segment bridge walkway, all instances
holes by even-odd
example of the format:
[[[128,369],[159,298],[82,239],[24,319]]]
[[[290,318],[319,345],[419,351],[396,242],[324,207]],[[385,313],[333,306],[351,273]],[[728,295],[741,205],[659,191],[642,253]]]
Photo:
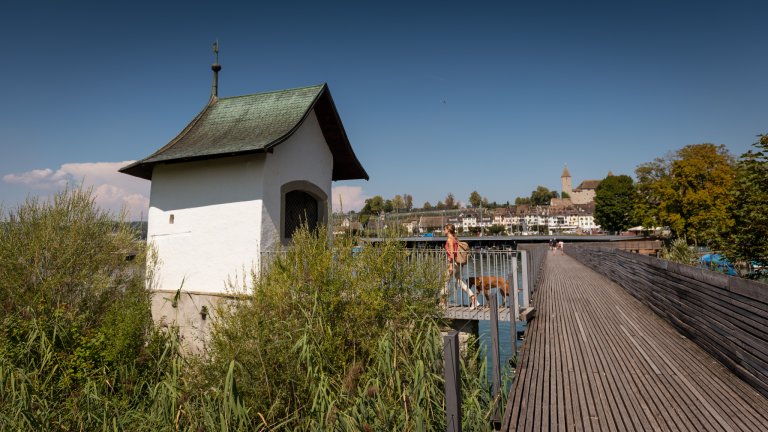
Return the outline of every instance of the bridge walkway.
[[[617,285],[567,256],[550,254],[547,260],[542,283],[534,298],[537,316],[529,325],[519,364],[518,376],[505,411],[501,430],[541,431],[768,431],[768,400],[761,395]]]

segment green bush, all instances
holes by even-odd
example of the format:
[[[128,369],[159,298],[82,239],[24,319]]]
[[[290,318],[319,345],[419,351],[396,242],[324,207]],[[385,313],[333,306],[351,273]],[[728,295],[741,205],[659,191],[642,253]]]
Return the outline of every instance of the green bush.
[[[253,276],[253,291],[250,295],[219,312],[214,328],[209,356],[217,372],[208,377],[211,383],[219,382],[222,365],[234,362],[242,366],[236,375],[243,401],[271,425],[282,424],[287,430],[444,430],[445,420],[442,368],[442,339],[437,325],[440,315],[437,299],[443,283],[441,268],[436,261],[409,254],[401,244],[393,241],[363,248],[359,254],[353,256],[350,242],[330,247],[323,235],[302,230],[294,235],[292,247],[276,256],[265,273]],[[489,409],[485,368],[473,353],[465,364],[466,430],[484,430]]]
[[[263,430],[444,430],[443,363],[437,299],[444,280],[437,257],[416,257],[394,242],[364,249],[353,257],[350,242],[331,247],[323,236],[303,230],[294,236],[294,246],[278,255],[266,273],[253,276],[253,291],[218,313],[208,357],[182,356],[174,328],[160,333],[151,321],[149,292],[144,288],[152,272],[145,269],[146,252],[128,225],[95,207],[90,191],[66,189],[49,202],[31,199],[10,212],[0,226],[0,430],[258,431]],[[489,399],[484,357],[474,347],[463,360],[464,430],[488,430]]]
[[[20,354],[31,348],[24,344],[29,333],[41,332],[48,336],[52,345],[68,363],[67,367],[76,375],[98,366],[117,365],[135,358],[143,347],[145,336],[153,326],[149,312],[149,298],[144,279],[144,247],[128,224],[95,207],[90,192],[80,189],[67,189],[47,201],[31,198],[9,213],[0,230],[0,305],[5,317],[1,338],[6,360],[23,361],[26,356]]]
[[[101,410],[103,421],[119,413],[126,405],[122,393],[139,377],[154,373],[154,365],[135,361],[146,356],[153,327],[149,310],[149,296],[145,288],[143,246],[137,242],[137,235],[128,225],[95,207],[90,191],[79,189],[67,189],[47,201],[32,198],[10,211],[0,225],[0,302],[3,318],[0,324],[0,389],[0,411],[13,419],[3,419],[8,424],[16,424],[10,429],[77,429],[98,423],[89,407],[94,401],[94,395],[110,395],[110,405]]]
[[[689,246],[685,237],[680,237],[671,241],[669,245],[665,246],[661,251],[661,257],[669,261],[690,265],[695,265],[697,261],[697,255],[693,249]]]

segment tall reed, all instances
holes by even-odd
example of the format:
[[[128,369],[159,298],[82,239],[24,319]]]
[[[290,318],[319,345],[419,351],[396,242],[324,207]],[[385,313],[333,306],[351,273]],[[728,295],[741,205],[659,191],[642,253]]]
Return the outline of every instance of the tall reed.
[[[243,366],[237,373],[243,399],[269,422],[283,422],[288,430],[442,430],[445,426],[442,338],[439,329],[440,312],[437,301],[443,282],[442,268],[414,260],[400,243],[393,241],[364,247],[359,254],[352,254],[352,244],[345,241],[330,247],[322,234],[304,229],[295,234],[292,246],[277,256],[267,272],[253,275],[253,291],[250,295],[218,312],[219,320],[215,323],[209,355],[212,363],[222,365],[234,361]],[[467,430],[483,430],[487,422],[489,406],[485,367],[474,352],[464,362]],[[220,373],[207,376],[210,383],[220,379]]]
[[[253,274],[253,291],[219,312],[207,355],[199,358],[181,354],[176,331],[155,329],[150,316],[150,297],[145,287],[154,269],[144,269],[145,252],[128,225],[97,208],[88,190],[67,189],[48,202],[31,199],[0,221],[0,425],[0,431],[38,430],[95,431],[256,431],[294,430],[364,431],[396,430],[432,431],[445,429],[441,338],[437,300],[443,281],[440,266],[416,262],[398,242],[388,242],[353,255],[349,241],[331,246],[323,235],[303,229],[294,236],[294,245],[282,253],[264,274]],[[465,430],[487,431],[490,403],[484,363],[474,344],[462,360]]]

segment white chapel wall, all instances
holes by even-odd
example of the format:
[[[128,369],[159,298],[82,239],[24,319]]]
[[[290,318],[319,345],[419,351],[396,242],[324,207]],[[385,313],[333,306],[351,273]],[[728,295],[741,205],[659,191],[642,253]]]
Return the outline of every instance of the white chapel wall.
[[[265,181],[262,232],[262,250],[266,251],[274,249],[281,241],[280,236],[281,186],[292,181],[307,181],[315,185],[325,193],[330,206],[333,162],[333,156],[326,142],[313,109],[298,130],[286,141],[275,147],[273,153],[267,155],[266,164],[264,174]]]
[[[264,154],[243,157],[214,159],[180,164],[158,165],[154,167],[148,218],[148,240],[157,250],[161,260],[155,289],[174,291],[183,285],[183,292],[212,293],[225,293],[227,279],[250,269],[259,255],[263,190]]]

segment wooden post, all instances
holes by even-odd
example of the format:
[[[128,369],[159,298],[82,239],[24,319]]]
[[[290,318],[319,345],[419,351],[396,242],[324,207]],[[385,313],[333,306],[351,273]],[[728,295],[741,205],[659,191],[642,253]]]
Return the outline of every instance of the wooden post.
[[[461,432],[462,428],[461,391],[459,354],[458,331],[452,331],[443,337],[443,347],[446,407],[446,432]]]
[[[500,424],[500,400],[501,378],[498,320],[498,299],[495,293],[490,296],[491,313],[490,314],[491,345],[492,365],[492,402],[493,406],[491,420],[496,430]]]

